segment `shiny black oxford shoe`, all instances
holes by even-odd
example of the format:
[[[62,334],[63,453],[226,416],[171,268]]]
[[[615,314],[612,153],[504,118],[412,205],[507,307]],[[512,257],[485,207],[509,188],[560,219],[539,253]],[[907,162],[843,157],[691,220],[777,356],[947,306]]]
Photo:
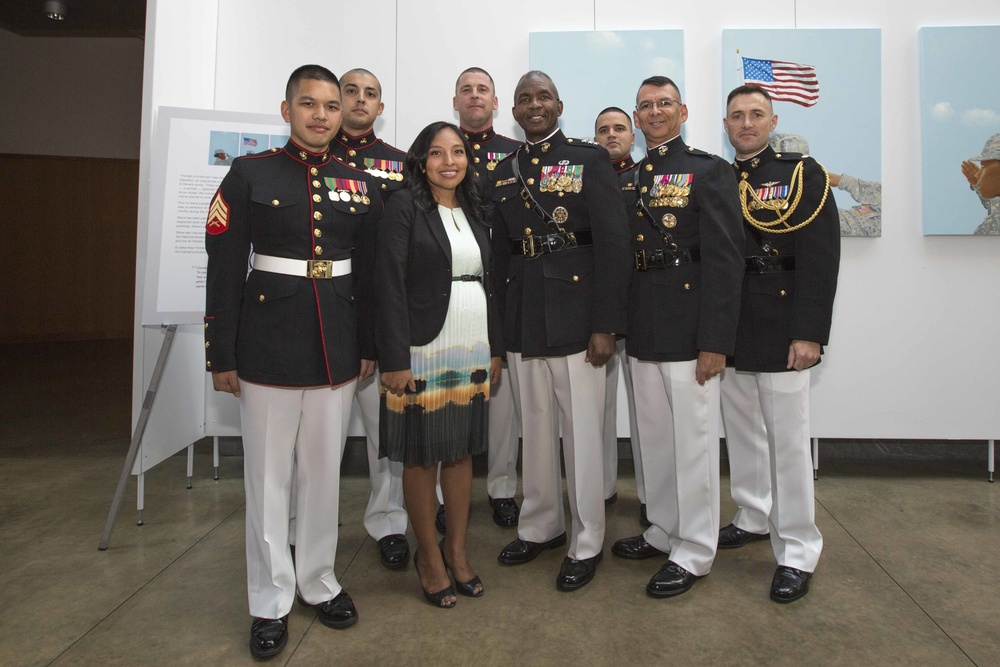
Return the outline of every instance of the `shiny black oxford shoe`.
[[[260,659],[273,657],[279,653],[285,648],[288,638],[288,615],[278,619],[268,619],[255,617],[252,622],[249,649],[252,656]]]
[[[400,534],[394,534],[385,536],[378,540],[379,553],[381,564],[389,569],[398,569],[403,567],[409,562],[410,552],[408,543],[404,535]]]
[[[643,534],[638,536],[628,537],[617,540],[612,547],[612,553],[616,556],[628,559],[639,560],[668,555],[658,549],[646,541]]]
[[[776,570],[772,582],[770,592],[770,599],[780,603],[789,603],[804,597],[808,592],[811,573],[786,566],[779,566]]]
[[[562,591],[572,591],[580,589],[593,579],[598,565],[602,561],[603,551],[595,556],[579,560],[565,557],[556,580],[556,587]]]
[[[514,498],[489,498],[489,503],[493,511],[493,522],[502,527],[512,527],[518,524],[520,510]]]
[[[652,597],[657,598],[671,597],[685,593],[693,586],[696,580],[700,578],[674,562],[668,560],[666,564],[651,578],[646,587],[647,594]]]
[[[346,591],[342,589],[336,597],[320,604],[312,605],[317,615],[318,620],[325,626],[336,629],[344,629],[356,623],[358,619],[358,613],[352,599]]]
[[[769,533],[760,534],[748,532],[737,527],[731,523],[719,530],[718,549],[734,549],[742,547],[753,541],[764,540],[769,539]]]
[[[652,525],[647,516],[647,505],[643,502],[640,507],[640,514],[639,518],[640,524],[646,527],[650,527]]]
[[[446,534],[446,514],[444,505],[440,505],[436,513],[435,520],[435,526],[437,531],[442,535]]]
[[[498,562],[507,565],[513,565],[527,563],[534,559],[544,550],[557,548],[565,545],[567,540],[566,532],[548,541],[538,543],[517,539],[507,545],[498,556]]]

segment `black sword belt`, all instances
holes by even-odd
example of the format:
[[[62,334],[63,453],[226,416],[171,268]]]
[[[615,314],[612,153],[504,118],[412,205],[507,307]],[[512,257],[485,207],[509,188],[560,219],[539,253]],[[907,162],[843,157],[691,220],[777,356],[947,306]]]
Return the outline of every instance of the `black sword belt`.
[[[790,271],[794,271],[795,267],[795,256],[752,256],[750,257],[745,257],[745,273],[755,275]]]
[[[515,254],[531,258],[548,253],[554,253],[568,248],[593,245],[592,230],[584,229],[576,232],[561,232],[542,235],[528,235],[516,240],[511,240],[511,251]]]
[[[483,278],[479,275],[464,274],[459,276],[453,276],[451,280],[454,282],[458,281],[465,282],[483,282]]]
[[[680,248],[675,250],[659,249],[652,251],[639,250],[634,252],[634,267],[639,271],[645,271],[656,268],[664,269],[690,263],[696,263],[700,261],[700,248]]]

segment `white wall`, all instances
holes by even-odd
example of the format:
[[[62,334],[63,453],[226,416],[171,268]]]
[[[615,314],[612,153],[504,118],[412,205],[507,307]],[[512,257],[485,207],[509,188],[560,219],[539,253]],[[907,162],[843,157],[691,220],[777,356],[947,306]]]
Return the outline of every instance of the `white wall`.
[[[917,28],[927,25],[1000,24],[1000,6],[992,0],[958,0],[946,4],[917,0],[900,12],[898,4],[845,0],[835,4],[792,0],[763,0],[751,6],[738,0],[653,4],[645,0],[614,0],[546,5],[529,0],[510,0],[473,20],[475,4],[453,0],[369,0],[365,5],[366,21],[356,21],[356,3],[294,0],[150,0],[142,139],[143,188],[148,181],[149,149],[157,104],[271,113],[277,108],[288,72],[303,62],[319,62],[339,73],[357,65],[373,70],[382,80],[386,113],[375,127],[379,136],[403,149],[422,126],[436,118],[456,119],[450,105],[455,76],[467,66],[479,65],[493,73],[501,100],[495,126],[501,133],[520,136],[509,114],[513,85],[527,67],[529,31],[681,28],[685,30],[686,98],[691,114],[685,130],[690,144],[722,152],[721,30],[728,28],[882,28],[882,70],[883,238],[844,238],[841,277],[829,354],[814,375],[813,410],[815,437],[995,439],[1000,433],[1000,357],[992,349],[1000,329],[1000,237],[923,237],[921,232],[920,133]],[[141,388],[135,388],[136,415],[141,401]],[[149,193],[142,191],[140,205],[141,216]],[[140,367],[143,346],[135,346]]]
[[[25,38],[0,28],[0,95],[0,152],[20,154],[137,159],[139,155],[143,50],[143,41],[133,38]]]

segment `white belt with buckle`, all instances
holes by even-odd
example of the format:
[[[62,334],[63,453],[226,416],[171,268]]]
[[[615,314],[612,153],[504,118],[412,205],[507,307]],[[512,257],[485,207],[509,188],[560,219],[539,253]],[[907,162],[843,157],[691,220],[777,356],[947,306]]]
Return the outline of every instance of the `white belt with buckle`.
[[[253,269],[255,270],[316,279],[327,279],[347,275],[352,272],[352,260],[348,259],[335,261],[331,260],[300,260],[255,254],[251,263]]]

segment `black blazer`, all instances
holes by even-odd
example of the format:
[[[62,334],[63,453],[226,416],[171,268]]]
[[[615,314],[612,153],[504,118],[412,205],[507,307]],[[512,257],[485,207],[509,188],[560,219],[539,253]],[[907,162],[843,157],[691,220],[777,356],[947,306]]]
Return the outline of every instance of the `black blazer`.
[[[425,211],[415,205],[411,191],[404,189],[391,199],[379,224],[375,279],[377,332],[375,337],[378,362],[381,371],[396,371],[410,368],[410,347],[428,344],[440,333],[446,318],[452,286],[451,247],[438,210]],[[470,217],[469,222],[480,249],[485,273],[482,284],[487,296],[487,321],[491,356],[502,356],[503,350],[498,317],[490,282],[490,230],[485,224],[474,221]]]

